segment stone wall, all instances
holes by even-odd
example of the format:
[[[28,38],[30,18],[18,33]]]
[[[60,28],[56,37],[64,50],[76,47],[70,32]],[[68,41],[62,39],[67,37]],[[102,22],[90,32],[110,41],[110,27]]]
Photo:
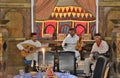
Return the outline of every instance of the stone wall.
[[[10,74],[18,74],[18,70],[24,68],[24,64],[23,59],[20,54],[20,51],[17,49],[16,44],[24,40],[20,38],[29,38],[29,35],[31,31],[31,19],[30,4],[30,0],[0,0],[0,20],[2,20],[6,19],[10,21],[6,24],[5,29],[6,29],[8,33],[8,37],[6,41],[7,49],[4,53],[5,64],[1,67],[5,67],[5,70],[2,70],[0,73],[0,78],[7,78],[6,76]],[[12,76],[11,78],[13,78]]]

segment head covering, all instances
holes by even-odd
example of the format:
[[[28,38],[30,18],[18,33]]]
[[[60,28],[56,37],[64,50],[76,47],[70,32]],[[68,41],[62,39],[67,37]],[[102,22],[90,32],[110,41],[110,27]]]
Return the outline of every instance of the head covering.
[[[100,33],[96,33],[96,34],[93,35],[95,36],[101,36]]]
[[[33,35],[37,35],[38,34],[34,32],[30,34],[31,38]]]
[[[70,28],[69,31],[75,30],[74,29],[74,28]]]

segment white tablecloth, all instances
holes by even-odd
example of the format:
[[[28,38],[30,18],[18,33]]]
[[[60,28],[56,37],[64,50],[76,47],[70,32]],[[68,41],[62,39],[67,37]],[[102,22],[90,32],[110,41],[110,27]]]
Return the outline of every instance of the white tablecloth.
[[[79,78],[77,76],[70,74],[63,73],[57,72],[54,73],[60,78]],[[32,76],[31,74],[27,73],[25,73],[23,78],[42,78],[42,74],[43,73],[39,72],[35,75],[37,76]],[[20,78],[20,75],[16,75],[12,78]]]

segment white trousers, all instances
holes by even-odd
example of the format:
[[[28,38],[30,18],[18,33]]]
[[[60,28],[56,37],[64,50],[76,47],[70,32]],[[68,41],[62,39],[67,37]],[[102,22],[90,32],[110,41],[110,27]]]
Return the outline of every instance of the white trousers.
[[[90,64],[92,64],[92,62],[95,66],[95,60],[93,60],[90,58],[86,58],[84,62],[84,74],[85,72],[86,76],[90,76]]]
[[[76,61],[77,64],[80,60],[81,59],[79,51],[75,50],[70,50],[64,49],[64,51],[71,51],[75,52],[75,56],[77,60]]]

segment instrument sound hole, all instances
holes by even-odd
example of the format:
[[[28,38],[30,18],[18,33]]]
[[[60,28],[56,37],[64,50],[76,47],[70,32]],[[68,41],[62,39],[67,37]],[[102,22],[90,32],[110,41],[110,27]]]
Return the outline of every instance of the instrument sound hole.
[[[33,51],[35,49],[32,47],[31,46],[30,51]]]

